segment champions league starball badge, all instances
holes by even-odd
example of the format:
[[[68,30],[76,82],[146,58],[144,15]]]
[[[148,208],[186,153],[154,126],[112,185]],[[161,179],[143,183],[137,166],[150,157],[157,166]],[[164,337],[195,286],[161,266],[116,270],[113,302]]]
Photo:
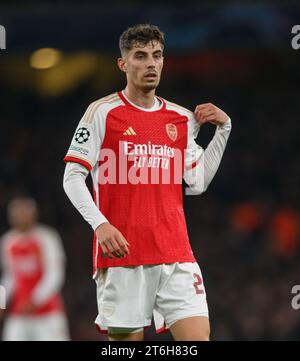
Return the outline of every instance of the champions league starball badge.
[[[75,135],[75,141],[80,144],[86,143],[90,136],[90,133],[88,129],[83,127],[78,129]]]

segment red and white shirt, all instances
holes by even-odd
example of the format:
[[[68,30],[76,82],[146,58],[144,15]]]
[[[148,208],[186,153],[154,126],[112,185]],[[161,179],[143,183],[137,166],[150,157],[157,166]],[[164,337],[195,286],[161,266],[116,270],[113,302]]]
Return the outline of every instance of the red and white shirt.
[[[9,301],[8,312],[14,314],[22,314],[24,305],[29,302],[37,306],[33,314],[40,315],[63,310],[63,303],[59,293],[64,280],[64,269],[65,257],[60,238],[56,231],[46,226],[38,225],[24,233],[14,230],[8,232],[1,238],[1,260],[2,276],[1,283],[5,288]]]
[[[94,201],[101,212],[103,222],[107,220],[121,232],[130,244],[130,254],[122,259],[117,258],[111,259],[102,257],[101,247],[94,236],[94,271],[98,268],[116,266],[132,266],[146,264],[156,264],[180,262],[194,262],[195,260],[189,241],[183,208],[182,177],[198,193],[205,191],[203,150],[195,141],[199,127],[191,112],[184,108],[160,98],[160,107],[153,111],[136,106],[128,100],[123,92],[118,92],[92,103],[88,108],[78,126],[67,154],[64,158],[65,162],[75,162],[87,168],[91,173],[93,184]],[[95,230],[97,225],[90,222]],[[76,202],[70,197],[75,207]]]

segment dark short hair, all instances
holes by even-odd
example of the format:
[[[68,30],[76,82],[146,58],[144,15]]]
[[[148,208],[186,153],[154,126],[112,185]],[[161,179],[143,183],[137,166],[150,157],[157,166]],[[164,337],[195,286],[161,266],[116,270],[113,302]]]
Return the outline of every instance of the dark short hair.
[[[29,194],[21,192],[17,192],[19,193],[14,194],[14,196],[10,199],[8,203],[8,207],[10,207],[10,205],[16,202],[29,202],[33,204],[37,209],[38,207],[37,203],[33,197]]]
[[[119,43],[119,47],[122,55],[130,50],[137,44],[146,46],[150,42],[154,41],[158,41],[164,48],[164,34],[157,26],[149,24],[138,24],[132,27],[131,27],[124,31],[120,37]]]

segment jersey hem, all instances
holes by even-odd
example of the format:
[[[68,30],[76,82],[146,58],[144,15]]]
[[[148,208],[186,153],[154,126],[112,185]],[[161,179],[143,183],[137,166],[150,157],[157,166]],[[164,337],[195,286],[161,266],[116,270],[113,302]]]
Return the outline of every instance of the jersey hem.
[[[158,260],[141,261],[125,263],[117,262],[112,265],[97,265],[97,267],[94,271],[94,275],[95,275],[98,269],[106,268],[111,267],[120,267],[133,266],[152,265],[167,264],[179,262],[181,263],[188,262],[195,263],[196,259],[194,257],[191,257],[187,258],[183,258],[177,259],[179,258],[173,259],[164,259],[157,261]]]

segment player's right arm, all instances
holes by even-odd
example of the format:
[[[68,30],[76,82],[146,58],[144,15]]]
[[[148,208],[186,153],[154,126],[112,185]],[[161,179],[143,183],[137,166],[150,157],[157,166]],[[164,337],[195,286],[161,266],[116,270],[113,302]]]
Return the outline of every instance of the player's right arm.
[[[125,257],[129,252],[128,247],[128,243],[119,230],[109,223],[105,216],[101,212],[94,202],[86,184],[86,178],[97,162],[99,157],[99,152],[104,137],[105,127],[104,121],[101,118],[101,110],[96,101],[90,105],[80,122],[76,130],[66,157],[64,159],[66,163],[63,182],[64,189],[71,202],[93,229],[100,244],[104,256],[113,257]]]
[[[111,258],[114,256],[117,257],[123,257],[129,254],[128,243],[121,233],[112,225],[108,221],[95,204],[89,191],[86,184],[86,179],[88,175],[88,170],[83,165],[73,162],[67,162],[65,170],[63,184],[64,189],[71,202],[84,218],[91,226],[95,232],[104,256]]]
[[[1,274],[0,285],[4,287],[5,291],[6,303],[7,304],[12,297],[14,292],[15,285],[12,267],[11,262],[11,258],[9,257],[8,248],[8,240],[9,239],[4,236],[0,241],[0,264]]]

